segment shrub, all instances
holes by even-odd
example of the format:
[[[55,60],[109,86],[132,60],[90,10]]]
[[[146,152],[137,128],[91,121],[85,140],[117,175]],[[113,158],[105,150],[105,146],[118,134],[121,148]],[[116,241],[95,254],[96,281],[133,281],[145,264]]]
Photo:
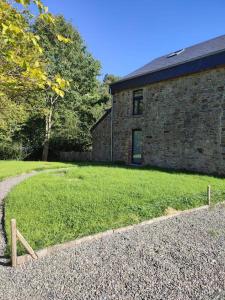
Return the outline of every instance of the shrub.
[[[25,151],[26,153],[25,149],[22,148],[21,144],[15,143],[7,143],[1,142],[0,145],[0,159],[3,160],[13,159],[18,160],[22,160],[26,156]]]

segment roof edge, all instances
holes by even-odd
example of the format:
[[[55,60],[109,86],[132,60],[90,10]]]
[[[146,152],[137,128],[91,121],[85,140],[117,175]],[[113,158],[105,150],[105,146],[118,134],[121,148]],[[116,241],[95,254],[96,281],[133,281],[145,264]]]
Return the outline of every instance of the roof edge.
[[[224,49],[208,53],[207,55],[202,55],[194,58],[185,60],[181,62],[174,64],[172,64],[166,67],[160,68],[156,70],[148,72],[146,72],[139,74],[128,77],[122,78],[119,80],[110,84],[110,88],[118,83],[131,80],[132,79],[139,78],[137,77],[143,76],[149,74],[155,73],[160,71],[165,70],[172,68],[176,66],[182,65],[189,62],[196,61],[202,58],[209,57],[218,53],[224,52],[225,50],[225,49]]]
[[[91,128],[90,131],[92,132],[98,125],[103,119],[105,119],[108,114],[111,113],[111,108],[110,108],[105,111],[105,112],[96,122]]]
[[[110,85],[111,93],[113,94],[118,91],[124,90],[130,88],[134,88],[161,81],[167,80],[188,74],[199,72],[205,70],[214,68],[225,64],[225,49],[213,52],[208,55],[204,55],[181,63],[172,65],[168,67],[159,69],[154,71],[148,72],[128,78],[119,80],[115,82]],[[186,66],[186,71],[185,69]]]

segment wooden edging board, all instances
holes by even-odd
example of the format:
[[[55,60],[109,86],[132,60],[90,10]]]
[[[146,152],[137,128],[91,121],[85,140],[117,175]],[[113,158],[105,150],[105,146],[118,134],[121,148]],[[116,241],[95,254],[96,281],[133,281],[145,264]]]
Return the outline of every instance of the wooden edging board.
[[[41,258],[61,250],[72,248],[85,242],[96,240],[98,240],[104,237],[113,235],[114,234],[125,232],[135,228],[138,227],[151,224],[156,223],[176,217],[184,214],[188,214],[194,212],[202,210],[209,208],[209,207],[210,206],[207,205],[196,208],[188,209],[189,210],[180,211],[175,214],[167,216],[163,216],[144,221],[138,224],[131,225],[124,227],[121,228],[108,230],[104,232],[102,232],[88,236],[83,237],[79,239],[74,240],[60,244],[58,244],[36,251],[35,252],[38,258]],[[34,259],[28,254],[25,255],[19,256],[17,258],[17,265],[21,265]]]

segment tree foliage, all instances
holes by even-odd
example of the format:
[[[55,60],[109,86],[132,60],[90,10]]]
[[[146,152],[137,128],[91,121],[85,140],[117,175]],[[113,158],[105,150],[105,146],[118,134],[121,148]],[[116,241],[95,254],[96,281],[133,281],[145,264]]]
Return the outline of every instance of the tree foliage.
[[[20,11],[5,0],[0,0],[0,90],[0,142],[8,143],[16,134],[29,115],[28,111],[32,109],[33,104],[29,96],[34,90],[37,92],[47,88],[63,97],[65,87],[69,85],[66,80],[58,76],[52,77],[48,77],[46,70],[46,62],[43,55],[43,50],[39,43],[40,38],[31,31],[30,22],[32,16],[26,8],[32,2],[38,7],[39,11],[38,18],[54,25],[54,19],[52,15],[47,12],[47,8],[38,0],[31,1],[25,0],[19,0],[13,1],[24,5],[26,10]],[[56,34],[56,38],[64,44],[70,41],[63,36]]]
[[[108,73],[101,84],[97,78],[100,71],[100,63],[88,52],[84,42],[77,30],[61,16],[54,16],[48,13],[47,8],[38,0],[18,0],[12,1],[23,5],[25,9],[20,11],[5,0],[0,0],[0,125],[0,151],[0,157],[6,148],[10,149],[11,145],[16,145],[14,155],[20,148],[28,154],[36,151],[43,147],[43,159],[47,161],[49,148],[57,150],[87,150],[91,144],[90,128],[110,104],[109,84],[119,78]],[[39,8],[39,14],[36,18],[30,13],[28,6],[32,3]]]
[[[98,104],[102,104],[106,110],[108,108],[111,106],[111,95],[109,91],[110,84],[111,84],[119,80],[121,78],[118,76],[116,76],[112,74],[106,74],[103,79],[103,82],[100,84],[99,89],[99,98],[97,102]]]
[[[42,58],[42,50],[38,43],[38,37],[29,31],[29,25],[24,14],[19,13],[19,12],[5,1],[1,0],[0,5],[0,78],[1,83],[0,88],[1,95],[4,95],[10,98],[14,97],[15,95],[19,93],[23,94],[25,91],[30,90],[35,87],[43,88],[46,80]]]
[[[34,33],[40,37],[40,41],[45,59],[48,63],[47,73],[49,77],[55,77],[64,78],[69,84],[67,87],[64,97],[60,98],[57,94],[53,93],[50,89],[46,89],[41,95],[43,109],[45,110],[45,135],[43,153],[43,159],[46,160],[48,156],[48,151],[50,140],[57,140],[59,144],[61,143],[74,145],[79,143],[79,135],[86,129],[84,123],[90,108],[97,96],[97,89],[98,85],[97,76],[100,70],[100,63],[92,57],[92,55],[88,52],[82,39],[77,30],[61,16],[56,16],[54,26],[46,26],[46,21],[38,19],[34,25]],[[56,33],[71,41],[65,45],[54,38]]]
[[[29,19],[33,16],[26,11],[20,12],[6,1],[4,0],[0,0],[0,79],[1,83],[0,90],[1,95],[6,95],[11,97],[18,93],[23,94],[29,90],[36,88],[44,89],[46,86],[50,86],[55,92],[62,96],[63,96],[63,90],[66,84],[66,82],[60,77],[48,78],[45,68],[45,63],[43,59],[43,50],[39,43],[40,37],[32,32],[29,25]],[[38,7],[40,11],[38,18],[54,26],[54,19],[50,14],[46,13],[47,8],[39,1],[33,1]],[[56,33],[56,38],[65,43],[70,41]],[[17,2],[27,6],[32,1],[24,0],[17,0]]]

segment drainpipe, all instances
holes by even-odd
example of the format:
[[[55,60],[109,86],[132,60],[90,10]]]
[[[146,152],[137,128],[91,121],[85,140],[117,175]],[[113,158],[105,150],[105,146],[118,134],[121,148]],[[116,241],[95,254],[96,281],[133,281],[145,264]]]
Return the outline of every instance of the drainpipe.
[[[111,103],[111,162],[113,162],[113,96],[112,94]],[[111,87],[109,90],[109,91],[111,95]]]

